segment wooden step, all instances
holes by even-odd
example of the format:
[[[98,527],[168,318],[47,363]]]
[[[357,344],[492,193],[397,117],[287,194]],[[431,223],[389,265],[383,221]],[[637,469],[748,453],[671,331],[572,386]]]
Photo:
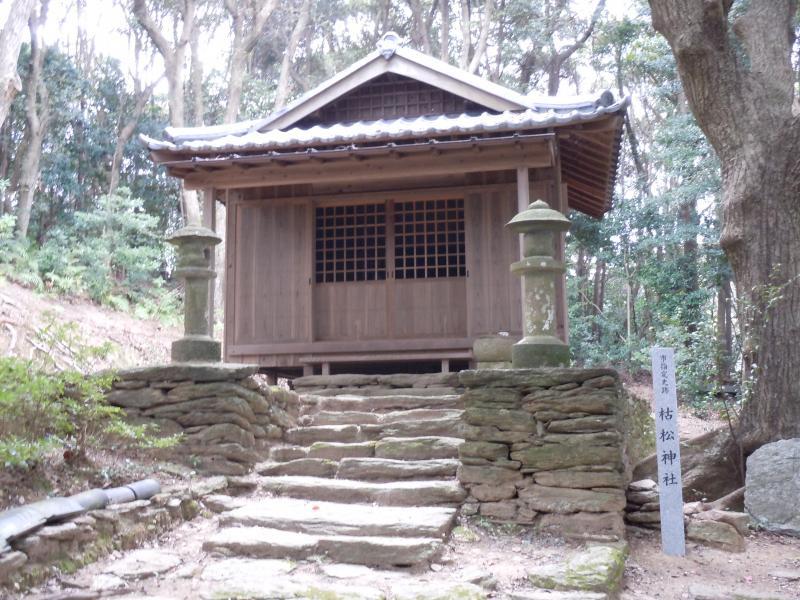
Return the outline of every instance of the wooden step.
[[[276,558],[303,559],[322,555],[334,561],[375,566],[411,566],[435,558],[444,546],[439,539],[430,538],[351,536],[317,536],[262,527],[225,527],[210,537],[203,543],[203,550],[229,556],[242,556],[260,558]]]
[[[293,476],[265,477],[260,480],[261,489],[269,493],[296,498],[343,503],[355,503],[368,504],[373,503],[384,506],[417,506],[458,505],[466,496],[466,491],[455,481],[403,481],[383,483],[366,482],[342,479],[327,479],[315,477]]]
[[[418,507],[411,511],[404,507],[394,507],[310,501],[286,498],[266,498],[237,508],[220,516],[220,526],[263,527],[320,536],[380,536],[442,538],[450,532],[456,513],[456,509],[443,507]]]

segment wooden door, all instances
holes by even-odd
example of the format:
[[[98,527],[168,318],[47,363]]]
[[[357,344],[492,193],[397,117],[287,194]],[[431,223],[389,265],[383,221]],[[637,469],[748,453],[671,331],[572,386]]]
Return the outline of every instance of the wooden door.
[[[394,338],[465,337],[467,332],[466,305],[466,263],[464,217],[464,201],[460,198],[392,202],[392,224],[393,276],[389,286],[391,319]]]

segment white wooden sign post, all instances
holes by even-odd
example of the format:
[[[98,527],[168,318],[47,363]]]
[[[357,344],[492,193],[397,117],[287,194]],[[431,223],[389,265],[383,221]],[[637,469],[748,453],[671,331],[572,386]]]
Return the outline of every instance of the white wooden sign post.
[[[655,348],[651,350],[653,384],[655,403],[656,451],[658,467],[659,493],[662,545],[662,550],[666,555],[685,556],[685,544],[682,487],[675,370],[673,348]]]

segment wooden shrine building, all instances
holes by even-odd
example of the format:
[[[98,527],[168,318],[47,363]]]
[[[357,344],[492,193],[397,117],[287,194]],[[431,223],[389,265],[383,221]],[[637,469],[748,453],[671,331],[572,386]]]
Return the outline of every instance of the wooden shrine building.
[[[504,226],[520,209],[539,197],[564,213],[571,209],[600,218],[610,207],[626,100],[616,101],[608,91],[598,96],[565,98],[522,95],[398,44],[396,34],[386,34],[375,52],[277,112],[260,120],[220,126],[166,129],[164,142],[143,137],[154,160],[189,187],[226,205],[224,357],[227,361],[257,363],[272,374],[390,371],[394,372],[465,367],[472,359],[471,348],[476,337],[504,332],[521,337],[520,281],[508,269],[519,256],[519,241]],[[566,338],[566,300],[560,286],[559,333]],[[205,201],[204,223],[214,229],[214,202]]]

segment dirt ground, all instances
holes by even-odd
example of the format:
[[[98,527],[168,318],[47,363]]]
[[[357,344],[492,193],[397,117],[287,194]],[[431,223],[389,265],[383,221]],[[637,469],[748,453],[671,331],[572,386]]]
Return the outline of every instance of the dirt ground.
[[[631,554],[627,562],[620,600],[680,600],[690,598],[688,591],[691,586],[701,584],[720,591],[782,594],[785,598],[800,598],[800,582],[771,575],[782,570],[800,571],[800,539],[757,532],[748,537],[746,552],[733,554],[688,542],[686,558],[668,557],[661,553],[659,532],[629,527],[628,536]],[[525,574],[530,566],[563,561],[578,545],[555,537],[541,536],[528,527],[496,525],[480,520],[470,519],[456,531],[443,556],[429,567],[387,570],[347,581],[351,585],[369,586],[380,580],[382,585],[396,577],[398,583],[412,579],[418,582],[460,581],[489,573],[498,585],[490,597],[503,599],[511,592],[530,588]],[[186,523],[166,534],[152,546],[178,553],[183,561],[175,572],[158,577],[130,582],[124,590],[115,590],[111,595],[122,593],[177,598],[195,598],[202,583],[196,575],[215,560],[201,551],[202,540],[216,530],[219,517],[211,516]],[[53,579],[43,586],[16,597],[44,600],[69,589],[74,593],[97,584],[113,562],[123,557],[124,553],[118,552],[71,575]],[[293,577],[325,580],[324,561],[297,562],[292,572]]]
[[[0,356],[11,355],[29,358],[36,350],[34,332],[46,323],[50,314],[59,322],[73,322],[77,324],[82,340],[89,345],[99,345],[105,342],[112,342],[114,351],[97,364],[98,368],[125,368],[168,360],[171,342],[180,337],[181,331],[178,327],[166,325],[158,320],[138,318],[130,314],[98,306],[85,299],[66,297],[52,297],[38,293],[0,278]]]

